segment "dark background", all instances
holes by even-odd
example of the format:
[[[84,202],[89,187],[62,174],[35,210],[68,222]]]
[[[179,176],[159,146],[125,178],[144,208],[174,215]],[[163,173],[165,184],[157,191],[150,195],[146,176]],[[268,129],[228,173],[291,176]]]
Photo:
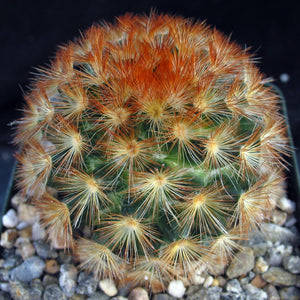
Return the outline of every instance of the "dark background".
[[[84,1],[34,1],[0,0],[0,127],[0,181],[3,185],[0,189],[0,204],[4,193],[12,163],[13,148],[10,144],[12,131],[8,124],[18,117],[23,103],[22,94],[28,90],[34,67],[45,66],[54,55],[57,46],[74,38],[84,31],[94,22],[103,20],[113,21],[114,17],[128,12],[147,13],[153,8],[160,12],[170,13],[207,21],[207,24],[212,25],[232,38],[236,42],[245,47],[251,46],[251,51],[259,60],[259,67],[266,76],[274,78],[275,82],[282,90],[286,98],[289,111],[290,122],[296,148],[300,149],[300,62],[299,58],[300,34],[299,26],[300,10],[298,1],[246,1],[218,0],[194,1],[184,0],[180,2],[162,1],[116,1],[112,0]],[[283,82],[279,79],[281,74],[288,74],[289,82]]]

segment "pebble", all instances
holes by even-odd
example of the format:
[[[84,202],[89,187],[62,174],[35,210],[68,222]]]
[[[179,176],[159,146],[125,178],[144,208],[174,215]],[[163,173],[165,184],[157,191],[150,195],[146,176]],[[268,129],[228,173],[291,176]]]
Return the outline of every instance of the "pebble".
[[[284,257],[283,261],[283,265],[285,269],[286,270],[293,274],[299,274],[300,272],[300,257],[298,256],[286,256],[288,257]]]
[[[1,240],[0,245],[4,248],[11,248],[13,247],[18,236],[18,232],[14,229],[9,229],[5,231],[1,234]]]
[[[76,293],[86,295],[91,295],[96,291],[98,283],[94,277],[95,276],[89,275],[85,272],[81,272],[78,277],[77,284],[78,282],[78,285],[76,289]]]
[[[9,292],[11,296],[14,300],[31,300],[30,296],[29,289],[24,286],[21,282],[17,281],[13,281],[9,283],[11,287]]]
[[[268,297],[269,300],[280,300],[280,297],[277,290],[275,286],[271,284],[268,284],[268,285],[264,287],[264,289],[267,293]]]
[[[22,282],[29,282],[34,279],[38,278],[42,275],[45,265],[44,261],[40,258],[36,256],[32,256],[27,259],[20,265],[13,269],[12,270],[11,274],[12,278],[16,279]]]
[[[43,300],[67,300],[67,299],[63,292],[59,287],[58,285],[54,284],[47,286],[44,293],[43,298]]]
[[[270,223],[266,223],[262,224],[261,229],[266,239],[274,243],[277,242],[283,243],[295,242],[297,239],[296,235],[290,230],[287,228],[282,227],[276,224]]]
[[[246,298],[248,300],[267,300],[268,298],[268,296],[266,292],[265,291],[250,284],[246,284],[248,285],[243,286],[244,292],[245,290]]]
[[[172,296],[176,298],[182,298],[185,293],[186,289],[186,288],[181,280],[174,280],[170,282],[168,286],[168,293]]]
[[[46,233],[45,229],[41,226],[39,222],[34,222],[31,228],[32,228],[32,232],[31,237],[33,241],[42,240],[46,238]]]
[[[262,275],[263,279],[270,283],[271,283],[278,286],[290,286],[294,285],[299,284],[299,278],[298,276],[287,272],[281,268],[279,267],[270,267],[268,271],[263,274]]]
[[[19,246],[18,253],[22,256],[23,260],[25,260],[30,257],[34,255],[36,251],[31,242],[26,239],[22,241]]]
[[[6,214],[5,213],[2,217],[2,222],[3,226],[7,227],[8,228],[12,228],[16,227],[18,223],[18,219],[16,211],[13,209],[9,209]]]
[[[58,280],[57,276],[53,276],[46,274],[45,274],[42,281],[43,286],[48,286],[54,284],[58,285]]]
[[[160,294],[155,294],[152,298],[152,300],[170,300],[177,299],[167,294],[162,294],[162,293]]]
[[[295,300],[299,300],[300,298],[300,292],[299,288],[295,287],[286,287],[281,289],[280,288],[279,294],[281,298],[282,299]]]
[[[255,263],[254,270],[253,268],[254,272],[255,272],[259,274],[263,273],[267,271],[269,267],[269,265],[265,260],[263,257],[258,257]]]
[[[113,280],[106,278],[108,279],[104,279],[99,282],[99,286],[102,291],[107,295],[111,297],[115,296],[118,292],[117,288]]]
[[[285,212],[275,209],[273,213],[272,212],[271,221],[274,223],[280,226],[283,226],[281,225],[285,224],[288,214]]]
[[[38,216],[37,211],[35,207],[31,205],[23,203],[21,203],[18,207],[17,209],[18,213],[18,218],[19,222],[25,222],[31,225],[38,221]]]
[[[217,300],[221,299],[222,288],[218,287],[211,287],[207,288],[203,288],[201,289],[193,295],[189,296],[188,299],[191,300],[200,300],[198,299],[205,300]]]
[[[138,288],[135,288],[129,293],[128,300],[149,300],[148,292],[144,289],[140,287],[136,287]]]
[[[291,245],[286,245],[280,244],[277,246],[275,246],[269,249],[265,257],[266,260],[269,265],[273,266],[277,266],[281,265],[282,262],[284,257],[291,255],[293,249]]]
[[[236,293],[240,293],[242,292],[242,288],[239,281],[236,279],[231,279],[233,280],[229,280],[226,285],[226,290],[227,292]]]
[[[55,274],[60,271],[60,267],[56,260],[52,259],[48,259],[50,260],[46,260],[45,271],[46,272],[50,274]]]
[[[285,227],[290,227],[294,226],[297,222],[297,218],[293,216],[288,216],[288,217],[285,223]]]
[[[289,214],[291,214],[295,212],[296,206],[295,202],[285,197],[283,197],[279,199],[276,204],[281,210],[287,212]]]
[[[203,287],[206,288],[210,287],[212,284],[214,280],[215,279],[211,276],[208,276],[205,280],[204,284],[203,282]]]
[[[245,247],[242,251],[238,252],[230,264],[226,272],[227,276],[231,279],[243,275],[247,274],[249,271],[253,269],[254,265],[254,253],[252,249],[248,247]]]
[[[102,292],[96,291],[98,292],[95,292],[87,298],[85,299],[88,300],[107,300],[111,299],[111,298]]]
[[[76,288],[77,274],[77,269],[74,265],[70,264],[64,264],[60,266],[59,285],[62,290],[67,297],[71,297],[75,292]]]
[[[251,284],[256,287],[261,289],[262,288],[268,283],[264,280],[263,279],[261,276],[262,275],[257,275],[252,279]]]
[[[52,249],[51,248],[49,243],[45,243],[41,241],[34,241],[33,244],[35,248],[37,253],[41,258],[46,259],[53,258],[57,258],[58,256],[58,254],[56,250]]]
[[[25,203],[26,202],[26,198],[22,196],[18,193],[14,195],[11,199],[11,204],[14,208],[18,208],[19,207],[21,203]]]
[[[223,292],[221,295],[221,299],[224,300],[245,300],[245,294],[243,292],[238,294],[237,294],[230,292]]]

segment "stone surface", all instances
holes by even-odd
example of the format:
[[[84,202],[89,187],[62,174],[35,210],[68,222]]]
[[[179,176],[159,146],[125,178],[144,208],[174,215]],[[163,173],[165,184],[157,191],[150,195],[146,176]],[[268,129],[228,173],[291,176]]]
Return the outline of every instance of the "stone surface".
[[[32,256],[24,261],[23,263],[12,270],[11,274],[12,278],[16,279],[23,282],[29,282],[33,279],[38,278],[42,275],[45,265],[44,261],[40,258],[36,256]]]
[[[67,299],[63,292],[59,287],[58,285],[54,284],[46,287],[43,297],[43,300],[67,300]]]
[[[268,298],[267,293],[263,290],[256,287],[250,284],[246,284],[248,285],[243,286],[244,292],[245,290],[246,298],[248,300],[267,300]]]
[[[243,251],[238,252],[230,264],[226,272],[227,276],[231,279],[248,273],[249,271],[253,269],[254,265],[254,254],[252,249],[248,247],[245,247]]]
[[[17,281],[13,281],[9,283],[11,287],[9,292],[12,299],[17,300],[31,300],[29,289],[29,288],[24,286],[21,282]]]
[[[104,293],[102,292],[96,291],[98,292],[95,292],[87,298],[85,299],[88,300],[107,300],[112,299]]]
[[[38,215],[37,211],[35,207],[31,205],[23,203],[21,203],[18,207],[18,212],[17,210],[18,216],[19,223],[20,222],[25,222],[32,225],[33,224],[38,221]]]
[[[272,284],[279,286],[290,286],[295,285],[300,283],[299,278],[298,276],[287,272],[281,268],[279,267],[271,267],[266,273],[262,274],[263,279]]]
[[[16,227],[18,223],[18,219],[16,211],[13,209],[9,209],[6,214],[5,213],[2,217],[2,225],[8,228],[12,228]]]
[[[100,289],[107,295],[111,297],[115,296],[118,292],[117,288],[114,282],[110,279],[104,279],[100,281],[99,284]]]
[[[278,225],[283,226],[281,225],[285,224],[287,217],[288,214],[285,212],[281,211],[277,209],[275,209],[272,214],[271,219],[272,222]]]
[[[266,254],[265,257],[265,259],[269,265],[274,266],[280,266],[282,262],[284,257],[288,256],[292,253],[292,249],[293,249],[291,245],[286,245],[281,244],[277,245],[274,245],[274,247],[270,248]]]
[[[300,272],[300,257],[298,256],[286,256],[288,257],[284,257],[283,261],[283,265],[285,269],[291,273],[295,274],[299,274]]]
[[[48,259],[50,260],[46,260],[45,271],[46,272],[50,274],[55,274],[60,271],[60,267],[57,261],[53,259]]]
[[[207,289],[205,288],[200,289],[199,291],[192,295],[187,298],[187,299],[192,300],[217,300],[221,299],[222,288],[218,287],[211,287]]]
[[[46,233],[45,229],[41,226],[39,222],[34,222],[32,226],[32,233],[31,237],[33,241],[40,240],[44,239],[46,237]]]
[[[62,290],[67,297],[71,297],[75,292],[76,287],[77,275],[78,272],[76,267],[74,265],[70,264],[64,264],[60,266],[59,285]]]
[[[295,287],[286,287],[281,289],[280,288],[279,294],[281,298],[281,299],[294,300],[299,300],[300,298],[300,292],[299,288]]]
[[[167,294],[160,293],[162,294],[155,294],[152,298],[152,300],[172,300],[177,299]]]
[[[206,288],[210,287],[212,285],[214,278],[212,276],[208,276],[205,280],[203,284],[203,287]]]
[[[4,248],[11,248],[13,247],[18,235],[17,231],[14,229],[9,229],[5,231],[1,234],[1,240],[0,245]]]
[[[256,287],[261,289],[262,288],[268,283],[260,276],[262,275],[257,275],[252,279],[251,284]]]
[[[52,249],[51,248],[49,244],[50,243],[45,243],[41,241],[34,241],[33,244],[35,248],[37,253],[41,258],[46,259],[53,258],[57,258],[58,254],[56,250]]]
[[[265,260],[263,257],[258,257],[255,263],[254,270],[253,268],[254,272],[255,272],[259,274],[263,273],[267,271],[269,267],[269,265]]]
[[[168,286],[168,293],[172,296],[176,298],[182,298],[185,293],[186,289],[182,281],[180,280],[174,280],[170,282]]]
[[[81,272],[78,277],[77,283],[78,283],[76,290],[76,293],[86,295],[91,295],[95,292],[97,288],[98,282],[92,275],[89,275],[85,272]]]
[[[275,286],[271,284],[269,284],[263,288],[267,292],[268,300],[280,300],[280,297],[277,290]]]
[[[149,300],[149,296],[147,291],[144,289],[140,287],[136,287],[138,288],[135,288],[130,292],[128,296],[128,300]]]
[[[287,212],[289,214],[293,213],[295,210],[296,206],[295,202],[285,197],[283,197],[277,201],[276,205],[283,211]]]
[[[261,227],[264,236],[266,240],[268,240],[274,243],[276,242],[285,243],[294,242],[297,240],[296,236],[292,231],[288,229],[272,223],[263,223]]]
[[[226,291],[229,292],[236,293],[240,293],[242,292],[242,288],[239,281],[236,279],[231,279],[233,280],[229,280],[226,285]]]

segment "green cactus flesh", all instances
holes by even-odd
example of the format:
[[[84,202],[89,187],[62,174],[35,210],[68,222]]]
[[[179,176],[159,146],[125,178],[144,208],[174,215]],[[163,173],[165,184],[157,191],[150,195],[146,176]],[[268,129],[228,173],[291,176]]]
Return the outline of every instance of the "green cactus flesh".
[[[26,104],[23,117],[19,119],[15,139],[20,148],[17,158],[19,162],[18,185],[39,211],[41,220],[54,246],[72,250],[78,255],[82,266],[99,277],[108,277],[147,285],[154,289],[163,289],[172,278],[187,277],[197,269],[229,260],[238,246],[237,242],[247,236],[250,230],[257,229],[273,210],[277,200],[284,193],[282,171],[285,166],[284,156],[288,155],[285,123],[278,106],[279,98],[255,66],[250,55],[216,30],[208,28],[205,24],[166,15],[136,16],[124,15],[113,25],[93,26],[76,42],[72,42],[60,48],[50,67],[41,70],[29,93],[25,96]],[[87,228],[93,232],[89,238],[82,234]],[[57,197],[49,193],[50,186],[57,190]]]

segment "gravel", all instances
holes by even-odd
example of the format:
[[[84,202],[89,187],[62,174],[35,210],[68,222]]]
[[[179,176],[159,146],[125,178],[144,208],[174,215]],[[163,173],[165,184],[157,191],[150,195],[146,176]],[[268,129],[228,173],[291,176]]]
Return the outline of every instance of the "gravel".
[[[47,241],[45,231],[39,224],[33,207],[24,203],[25,199],[16,194],[12,199],[12,209],[5,214],[4,230],[1,234],[0,244],[3,248],[0,260],[0,299],[41,300],[110,300],[174,300],[178,299],[199,300],[259,300],[300,299],[300,262],[299,235],[295,226],[297,220],[294,215],[295,209],[294,202],[286,198],[280,200],[276,212],[269,223],[263,224],[262,230],[252,233],[248,240],[242,241],[243,250],[237,253],[228,266],[220,266],[205,270],[196,270],[190,279],[190,283],[186,280],[174,280],[170,282],[167,291],[155,294],[142,287],[137,287],[128,282],[122,284],[106,278],[99,281],[90,274],[80,271],[77,261],[68,253],[61,250],[53,249]]]

